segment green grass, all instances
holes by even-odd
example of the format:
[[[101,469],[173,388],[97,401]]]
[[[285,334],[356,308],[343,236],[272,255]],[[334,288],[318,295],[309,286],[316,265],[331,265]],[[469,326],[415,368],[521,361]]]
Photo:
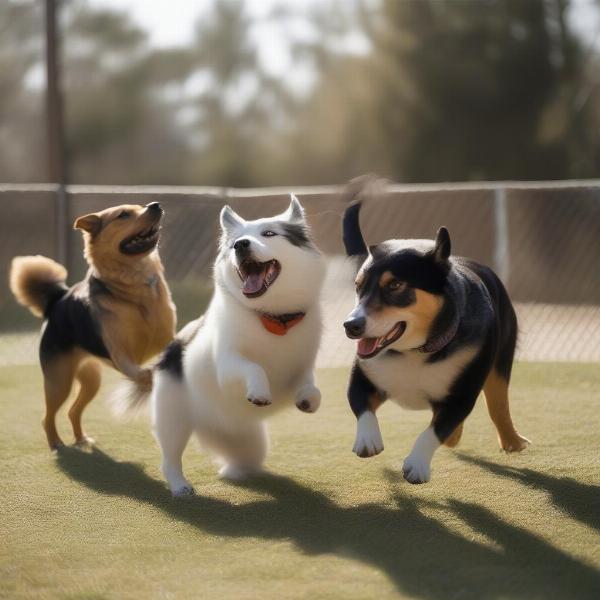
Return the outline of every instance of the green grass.
[[[371,460],[360,460],[351,453],[355,422],[344,400],[346,371],[332,370],[318,373],[325,403],[315,416],[291,410],[271,422],[273,446],[268,463],[271,474],[238,487],[218,480],[210,460],[191,444],[185,455],[185,471],[199,495],[189,500],[172,500],[158,472],[159,455],[146,422],[116,423],[101,399],[90,406],[85,423],[99,445],[90,454],[70,447],[54,456],[47,451],[39,422],[42,410],[40,373],[33,366],[0,370],[0,454],[2,481],[0,488],[0,596],[14,598],[366,598],[485,599],[600,598],[600,370],[597,365],[516,365],[512,398],[514,420],[535,445],[520,455],[504,455],[498,451],[493,428],[481,401],[469,419],[458,451],[441,449],[434,459],[432,483],[412,487],[399,476],[402,461],[417,433],[426,425],[427,415],[385,405],[380,412],[386,452]],[[66,415],[59,420],[64,435],[68,432]],[[104,396],[117,378],[111,375]]]

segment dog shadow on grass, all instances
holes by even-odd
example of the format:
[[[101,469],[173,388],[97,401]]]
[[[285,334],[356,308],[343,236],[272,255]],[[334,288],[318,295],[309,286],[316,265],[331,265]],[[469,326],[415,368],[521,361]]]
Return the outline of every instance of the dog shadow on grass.
[[[600,572],[562,552],[531,532],[500,520],[494,513],[479,505],[457,501],[438,504],[413,498],[394,472],[384,472],[394,498],[393,507],[369,503],[353,506],[340,506],[323,493],[300,484],[291,478],[274,475],[263,475],[245,483],[243,487],[266,494],[270,497],[239,505],[200,495],[186,499],[172,499],[163,483],[149,477],[140,465],[117,461],[97,448],[89,454],[73,448],[64,448],[58,455],[58,465],[65,474],[98,493],[127,497],[152,505],[171,517],[208,533],[225,538],[249,538],[292,541],[298,549],[310,555],[334,554],[365,563],[379,569],[392,580],[399,591],[412,597],[439,600],[456,597],[481,599],[563,597],[596,598],[600,587]],[[442,520],[423,514],[422,508],[438,509],[465,523],[494,543],[488,544],[465,538],[444,525]]]
[[[570,517],[600,532],[600,486],[582,483],[568,477],[558,477],[527,468],[518,468],[500,464],[458,453],[457,457],[464,462],[483,468],[498,476],[515,480],[523,485],[530,486],[548,493],[554,505]]]

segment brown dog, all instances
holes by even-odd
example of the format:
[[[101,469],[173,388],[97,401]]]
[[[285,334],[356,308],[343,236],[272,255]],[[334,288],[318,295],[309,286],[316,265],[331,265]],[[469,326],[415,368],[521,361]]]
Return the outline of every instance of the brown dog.
[[[151,371],[140,366],[163,349],[175,335],[176,313],[164,276],[157,248],[163,210],[156,201],[144,207],[135,205],[123,205],[78,218],[73,226],[84,233],[85,257],[90,266],[86,278],[69,289],[66,285],[67,271],[63,266],[43,256],[15,257],[11,264],[10,287],[18,302],[28,307],[35,315],[45,318],[40,344],[40,360],[44,377],[46,411],[43,423],[49,445],[53,449],[63,444],[54,423],[57,412],[70,394],[74,379],[78,380],[80,388],[69,414],[77,444],[89,441],[82,429],[81,416],[84,409],[97,393],[101,381],[100,359],[105,361],[146,388],[151,387]]]

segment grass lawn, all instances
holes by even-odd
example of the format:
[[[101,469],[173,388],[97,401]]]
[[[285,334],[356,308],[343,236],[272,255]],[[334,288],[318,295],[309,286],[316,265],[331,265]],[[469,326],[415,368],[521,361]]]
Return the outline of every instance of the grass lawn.
[[[498,450],[494,430],[481,401],[467,422],[463,439],[456,452],[442,448],[434,459],[432,483],[420,486],[407,485],[400,475],[403,458],[428,419],[427,413],[406,412],[391,404],[380,409],[386,452],[366,461],[351,454],[355,421],[344,400],[346,370],[324,370],[318,374],[325,401],[316,416],[291,410],[271,421],[272,449],[268,462],[270,474],[238,487],[218,480],[211,461],[190,444],[185,456],[185,471],[199,494],[193,499],[172,500],[158,471],[159,455],[146,422],[115,423],[102,399],[91,405],[84,423],[99,443],[92,453],[70,448],[53,455],[46,449],[40,422],[42,410],[40,373],[36,367],[0,368],[0,469],[0,597],[21,598],[345,598],[505,599],[600,598],[600,369],[598,365],[517,364],[513,383],[512,406],[517,427],[535,443],[521,455],[504,455]],[[66,439],[68,418],[62,413],[58,424]],[[112,375],[103,389],[104,396],[117,379]]]

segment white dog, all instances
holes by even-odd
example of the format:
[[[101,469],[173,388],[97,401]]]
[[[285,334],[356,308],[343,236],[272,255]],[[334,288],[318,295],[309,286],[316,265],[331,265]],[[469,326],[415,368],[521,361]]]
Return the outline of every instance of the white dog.
[[[162,470],[175,497],[195,492],[182,473],[182,454],[192,433],[196,433],[202,444],[222,463],[221,476],[236,480],[260,469],[268,451],[268,434],[264,419],[294,402],[301,411],[314,412],[319,408],[321,396],[314,380],[314,365],[321,334],[320,292],[324,275],[324,262],[320,253],[311,241],[303,209],[293,195],[289,208],[278,216],[247,222],[226,205],[221,212],[222,239],[214,270],[215,292],[204,316],[184,327],[162,356],[154,371],[154,386],[151,398],[151,410],[154,433],[162,452]]]

